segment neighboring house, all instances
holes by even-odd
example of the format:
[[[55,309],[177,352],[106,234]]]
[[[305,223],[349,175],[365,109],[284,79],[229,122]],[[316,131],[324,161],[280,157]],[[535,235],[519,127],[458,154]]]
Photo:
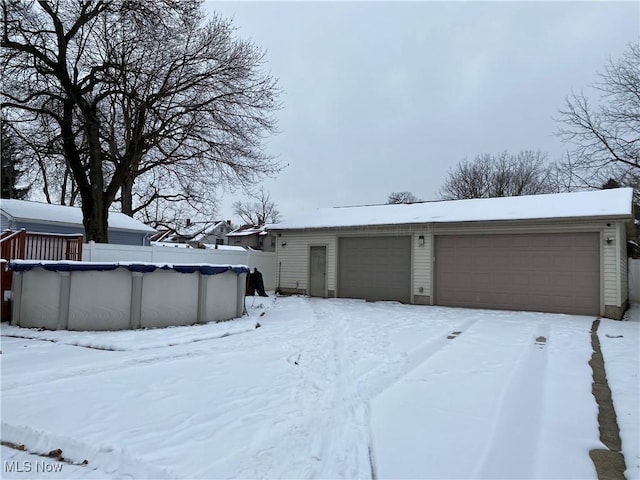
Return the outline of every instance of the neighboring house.
[[[210,245],[224,245],[226,234],[232,231],[231,220],[226,221],[204,222],[187,222],[187,225],[179,230],[166,228],[159,230],[157,234],[152,237],[152,242],[157,242],[183,244],[188,244],[195,248],[204,248]]]
[[[152,244],[161,243],[169,243],[179,245],[184,245],[188,246],[189,242],[191,238],[178,233],[174,229],[164,228],[157,229],[157,233],[153,234],[150,238]]]
[[[207,229],[199,235],[196,239],[206,245],[225,245],[227,242],[225,236],[234,230],[230,220],[225,221],[216,221],[213,226]]]
[[[394,300],[406,303],[463,307],[556,312],[621,318],[628,301],[627,240],[633,235],[632,188],[584,192],[515,197],[320,209],[301,219],[270,225],[269,230],[277,235],[277,287],[284,293],[304,293],[312,296],[357,298],[371,300]]]
[[[17,231],[23,229],[29,232],[35,232],[61,234],[84,234],[83,217],[81,209],[77,207],[64,206],[45,203],[10,199],[1,199],[0,204],[0,231],[9,230]],[[116,212],[109,212],[108,225],[109,244],[117,244],[147,246],[151,243],[149,238],[157,231],[143,223],[124,214]]]
[[[264,226],[249,225],[245,225],[227,234],[228,244],[234,246],[239,246],[267,252],[273,252],[276,248],[276,240],[275,236],[269,233]]]

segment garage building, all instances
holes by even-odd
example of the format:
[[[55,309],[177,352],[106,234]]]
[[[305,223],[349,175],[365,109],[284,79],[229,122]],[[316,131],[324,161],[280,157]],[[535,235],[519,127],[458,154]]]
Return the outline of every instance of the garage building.
[[[606,316],[610,318],[621,318],[628,299],[626,241],[633,233],[632,188],[529,196],[319,209],[301,218],[273,225],[268,229],[276,234],[277,272],[276,283],[281,292],[323,297],[359,298],[372,301],[389,300],[415,304],[478,308],[488,308]]]

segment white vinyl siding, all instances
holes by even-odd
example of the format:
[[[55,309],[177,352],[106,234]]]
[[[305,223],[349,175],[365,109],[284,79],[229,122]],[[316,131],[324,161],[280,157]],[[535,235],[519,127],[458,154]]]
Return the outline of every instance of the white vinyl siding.
[[[610,223],[611,227],[605,227],[602,232],[603,271],[604,295],[604,301],[605,305],[620,306],[619,298],[620,288],[621,287],[618,255],[616,244],[621,241],[615,237],[618,230],[615,224]],[[611,239],[611,243],[607,243],[607,239]]]
[[[2,226],[16,231],[24,228],[27,232],[36,232],[54,234],[77,234],[84,235],[84,228],[82,224],[73,225],[54,223],[45,223],[34,221],[19,221],[6,219],[3,214]],[[130,245],[139,246],[149,246],[148,233],[109,228],[108,233],[110,244]]]
[[[413,295],[419,295],[431,297],[431,280],[432,258],[432,250],[433,238],[430,232],[426,230],[413,235]],[[420,236],[424,236],[424,245],[420,247]]]
[[[309,250],[310,245],[327,245],[327,274],[328,290],[337,293],[337,247],[338,237],[355,236],[399,235],[405,233],[412,236],[412,294],[433,297],[433,239],[435,235],[481,234],[514,234],[568,232],[599,232],[601,240],[601,308],[604,313],[604,306],[620,307],[625,301],[627,288],[626,271],[625,228],[624,221],[613,221],[609,220],[591,221],[572,220],[563,222],[543,221],[478,222],[419,225],[405,225],[308,230],[282,230],[282,237],[277,237],[278,259],[282,266],[275,265],[281,273],[280,286],[285,289],[297,289],[302,293],[307,293]],[[425,242],[424,247],[419,246],[419,236],[424,234]],[[611,238],[612,242],[607,245],[606,238]],[[283,241],[287,242],[286,247],[280,247]]]
[[[0,232],[11,229],[11,223],[9,219],[4,214],[0,214]]]
[[[628,287],[628,269],[627,244],[626,240],[625,227],[623,223],[617,223],[618,231],[618,235],[616,239],[616,243],[618,250],[619,266],[620,270],[619,277],[621,281],[620,288],[620,307],[627,301],[629,296]]]
[[[327,287],[329,291],[336,292],[336,233],[295,233],[283,232],[281,236],[276,237],[277,264],[276,269],[276,286],[288,290],[297,290],[301,293],[306,293],[308,289],[309,257],[310,246],[327,246]],[[287,243],[284,247],[282,242]]]

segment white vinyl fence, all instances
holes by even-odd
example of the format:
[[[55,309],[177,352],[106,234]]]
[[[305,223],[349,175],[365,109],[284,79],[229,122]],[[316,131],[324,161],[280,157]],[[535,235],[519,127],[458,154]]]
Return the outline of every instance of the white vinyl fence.
[[[640,303],[640,259],[629,259],[628,273],[629,277],[629,283],[628,281],[629,289],[629,301],[633,303]]]
[[[276,260],[275,252],[247,251],[219,249],[203,249],[157,246],[144,247],[90,242],[83,245],[82,261],[103,262],[118,262],[116,261],[167,263],[199,263],[245,265],[252,269],[257,268],[263,276],[264,285],[266,290],[275,290]]]

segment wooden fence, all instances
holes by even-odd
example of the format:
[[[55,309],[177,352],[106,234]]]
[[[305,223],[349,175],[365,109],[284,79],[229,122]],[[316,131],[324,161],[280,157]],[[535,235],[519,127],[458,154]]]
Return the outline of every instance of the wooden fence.
[[[1,270],[1,292],[2,298],[0,314],[2,321],[9,320],[9,303],[12,284],[12,272],[8,270],[8,263],[13,260],[21,259],[36,260],[69,260],[82,261],[83,236],[76,234],[69,235],[28,232],[21,230],[16,232],[6,231],[0,235],[0,252],[2,261]]]

